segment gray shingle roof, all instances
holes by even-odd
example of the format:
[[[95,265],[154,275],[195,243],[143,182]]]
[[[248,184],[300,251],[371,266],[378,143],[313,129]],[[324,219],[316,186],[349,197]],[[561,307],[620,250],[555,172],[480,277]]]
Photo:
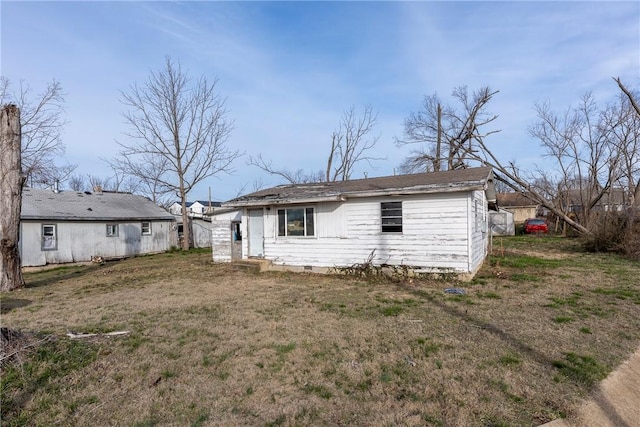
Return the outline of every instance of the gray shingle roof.
[[[174,220],[174,216],[145,197],[127,193],[113,193],[109,192],[97,193],[69,191],[63,191],[56,193],[50,190],[28,188],[23,188],[22,205],[21,219],[73,220],[102,220]]]
[[[483,189],[492,176],[492,169],[488,167],[479,167],[449,171],[412,174],[342,181],[282,185],[262,190],[236,198],[222,204],[226,207],[259,205],[285,203],[296,203],[345,199],[351,197],[361,197],[381,195],[430,193],[448,191],[459,191],[472,188]]]

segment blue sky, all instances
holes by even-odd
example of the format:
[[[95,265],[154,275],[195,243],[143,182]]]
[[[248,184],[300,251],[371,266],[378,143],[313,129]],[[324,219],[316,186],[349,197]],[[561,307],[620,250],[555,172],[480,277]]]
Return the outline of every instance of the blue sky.
[[[337,127],[341,114],[353,104],[358,109],[369,103],[378,113],[380,138],[372,155],[386,159],[358,168],[354,177],[391,175],[411,148],[394,146],[393,138],[402,136],[404,119],[419,108],[424,96],[436,93],[448,103],[454,87],[465,85],[474,90],[486,85],[499,92],[489,105],[489,112],[500,115],[494,127],[503,130],[487,140],[501,160],[532,168],[542,160],[539,143],[527,135],[526,128],[535,121],[534,102],[548,100],[556,111],[563,111],[590,90],[603,105],[619,93],[611,77],[619,77],[631,87],[640,87],[640,2],[250,2],[103,2],[5,1],[1,1],[1,74],[15,83],[23,80],[38,92],[55,77],[65,87],[67,124],[63,136],[68,161],[79,164],[76,173],[109,176],[109,167],[99,159],[112,157],[119,150],[116,141],[126,142],[120,93],[162,67],[168,54],[194,77],[219,78],[218,87],[236,124],[228,145],[249,155],[261,154],[279,168],[319,170],[325,165],[332,131]],[[247,164],[245,156],[234,164],[235,173],[206,180],[188,199],[207,199],[210,187],[215,200],[232,199],[244,184],[248,193],[257,181],[268,187],[282,182]]]

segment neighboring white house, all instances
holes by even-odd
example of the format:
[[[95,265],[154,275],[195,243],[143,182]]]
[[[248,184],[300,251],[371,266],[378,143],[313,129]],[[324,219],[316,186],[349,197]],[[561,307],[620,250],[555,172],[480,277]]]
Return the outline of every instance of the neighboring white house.
[[[489,241],[488,204],[495,205],[495,190],[491,168],[471,168],[462,170],[416,174],[333,182],[327,182],[280,186],[256,192],[222,203],[222,207],[241,209],[242,258],[261,258],[270,261],[272,265],[309,271],[325,271],[329,268],[350,266],[370,260],[377,265],[402,265],[420,272],[448,272],[474,274],[480,267],[487,254]]]
[[[186,206],[188,215],[194,217],[203,217],[204,215],[212,212],[215,207],[220,207],[220,202],[199,201],[198,200],[191,202],[186,202]],[[169,208],[169,212],[175,215],[182,215],[182,206],[180,201],[175,201]]]
[[[177,229],[174,216],[145,197],[126,193],[61,191],[57,192],[42,189],[24,188],[22,196],[20,243],[21,262],[23,267],[66,263],[91,261],[93,257],[112,259],[166,251],[177,244]]]

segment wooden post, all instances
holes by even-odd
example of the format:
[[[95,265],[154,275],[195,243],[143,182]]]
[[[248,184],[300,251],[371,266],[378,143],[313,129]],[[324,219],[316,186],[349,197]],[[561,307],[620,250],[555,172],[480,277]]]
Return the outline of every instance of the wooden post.
[[[20,109],[15,105],[9,104],[3,106],[0,112],[0,291],[9,291],[24,286],[24,280],[22,275],[19,249],[20,221],[22,198],[22,186],[24,182],[21,166],[21,138]]]

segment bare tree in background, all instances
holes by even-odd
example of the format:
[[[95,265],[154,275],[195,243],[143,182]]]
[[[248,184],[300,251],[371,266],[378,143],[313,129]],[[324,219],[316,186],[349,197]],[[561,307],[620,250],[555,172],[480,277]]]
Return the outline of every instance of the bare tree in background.
[[[425,96],[421,110],[411,113],[404,123],[404,138],[395,138],[396,145],[401,146],[407,145],[415,147],[401,165],[401,171],[405,173],[450,170],[467,167],[470,160],[474,160],[477,142],[500,130],[486,130],[484,129],[499,116],[491,114],[486,111],[487,104],[498,91],[493,91],[488,87],[484,87],[470,94],[466,86],[455,88],[451,95],[459,104],[458,108],[444,105],[437,95]]]
[[[377,123],[377,115],[371,106],[367,105],[360,116],[353,105],[345,111],[340,120],[338,127],[331,135],[331,145],[324,172],[320,170],[310,173],[302,169],[292,170],[275,168],[272,162],[264,159],[261,154],[255,157],[249,157],[248,164],[257,167],[270,174],[282,177],[289,183],[293,184],[328,181],[341,181],[351,179],[354,168],[358,163],[365,161],[369,163],[380,159],[369,155],[380,137],[371,135]]]
[[[249,156],[247,163],[248,165],[255,166],[272,175],[278,176],[282,178],[287,182],[291,184],[297,184],[324,181],[325,177],[325,173],[321,170],[310,173],[302,169],[291,170],[286,168],[282,169],[278,169],[273,166],[273,162],[269,160],[265,160],[261,153],[256,156]]]
[[[366,105],[361,116],[357,114],[355,106],[351,106],[342,116],[337,130],[331,134],[331,149],[328,157],[325,177],[327,181],[344,181],[350,179],[354,168],[358,163],[365,161],[369,163],[374,160],[380,160],[380,158],[371,157],[368,153],[373,149],[380,136],[370,136],[377,122],[377,114],[373,110],[372,106]]]
[[[135,187],[130,185],[130,191],[137,191],[149,197],[155,204],[159,205],[166,206],[176,193],[174,188],[166,185],[164,177],[170,173],[169,168],[169,160],[165,157],[147,154],[145,153],[134,159],[122,156],[108,162],[115,174],[115,177],[123,180],[127,177],[137,179],[137,184]]]
[[[640,99],[640,95],[636,92],[635,94],[626,88],[618,77],[615,80],[622,92],[619,102],[619,108],[614,108],[606,115],[611,124],[618,122],[621,125],[614,130],[614,134],[618,148],[621,154],[620,164],[621,172],[620,185],[627,189],[628,205],[634,208],[640,208],[640,107],[636,99]]]
[[[595,100],[590,93],[586,93],[576,107],[569,108],[561,116],[553,112],[548,103],[536,104],[535,108],[538,115],[538,121],[529,129],[529,133],[540,141],[548,158],[552,159],[558,172],[559,195],[566,199],[558,206],[565,214],[569,214],[581,224],[588,228],[592,211],[611,190],[619,172],[619,152],[614,141],[613,132],[619,124],[606,121],[602,112],[598,110]]]
[[[617,153],[618,159],[614,166],[618,168],[614,172],[616,187],[625,189],[625,202],[627,206],[636,208],[640,206],[640,116],[634,110],[624,94],[620,94],[616,102],[609,105],[607,109],[602,112],[601,118],[603,125],[611,129],[609,136],[612,147]]]
[[[221,172],[229,172],[233,161],[240,156],[240,152],[229,150],[226,145],[234,124],[228,117],[224,101],[216,91],[217,80],[210,82],[203,76],[193,82],[180,65],[167,57],[164,68],[157,72],[152,72],[142,88],[135,84],[126,92],[122,92],[122,102],[129,109],[123,115],[131,130],[126,134],[132,141],[118,144],[122,147],[119,156],[123,172],[139,178],[148,178],[143,165],[150,163],[162,168],[156,179],[158,184],[177,195],[181,200],[184,229],[182,249],[189,250],[190,238],[186,205],[189,192],[202,181]]]
[[[22,276],[20,255],[18,245],[20,237],[20,221],[22,198],[22,189],[24,178],[21,169],[21,140],[20,109],[15,105],[8,104],[3,106],[0,112],[0,208],[1,212],[0,219],[0,291],[9,291],[24,286],[24,281]]]
[[[66,183],[70,190],[77,191],[83,191],[87,188],[87,184],[85,179],[84,177],[80,175],[74,174],[69,177],[66,181]]]
[[[577,106],[568,108],[563,114],[556,114],[546,102],[534,105],[539,119],[529,128],[529,134],[539,140],[548,159],[552,160],[554,165],[551,170],[540,170],[526,173],[514,163],[504,163],[499,160],[483,139],[478,140],[477,150],[469,154],[483,164],[493,167],[497,178],[515,190],[524,194],[535,202],[545,207],[579,233],[583,235],[593,235],[589,222],[594,208],[608,197],[614,184],[629,180],[623,175],[633,175],[637,180],[637,147],[634,143],[635,133],[630,131],[635,125],[620,103],[602,111],[598,108],[591,94],[587,93],[581,99]],[[623,168],[625,155],[629,158],[633,167]],[[629,149],[626,155],[623,146]],[[628,174],[624,169],[633,171]]]
[[[10,81],[4,77],[0,77],[0,104],[12,103],[18,106],[21,115],[20,119],[22,130],[22,170],[26,177],[26,182],[31,186],[51,186],[66,179],[77,166],[69,164],[56,164],[56,159],[64,154],[65,148],[61,138],[62,131],[67,122],[64,117],[64,93],[61,84],[54,79],[42,93],[34,94],[29,86],[21,82],[17,92],[12,92]]]

